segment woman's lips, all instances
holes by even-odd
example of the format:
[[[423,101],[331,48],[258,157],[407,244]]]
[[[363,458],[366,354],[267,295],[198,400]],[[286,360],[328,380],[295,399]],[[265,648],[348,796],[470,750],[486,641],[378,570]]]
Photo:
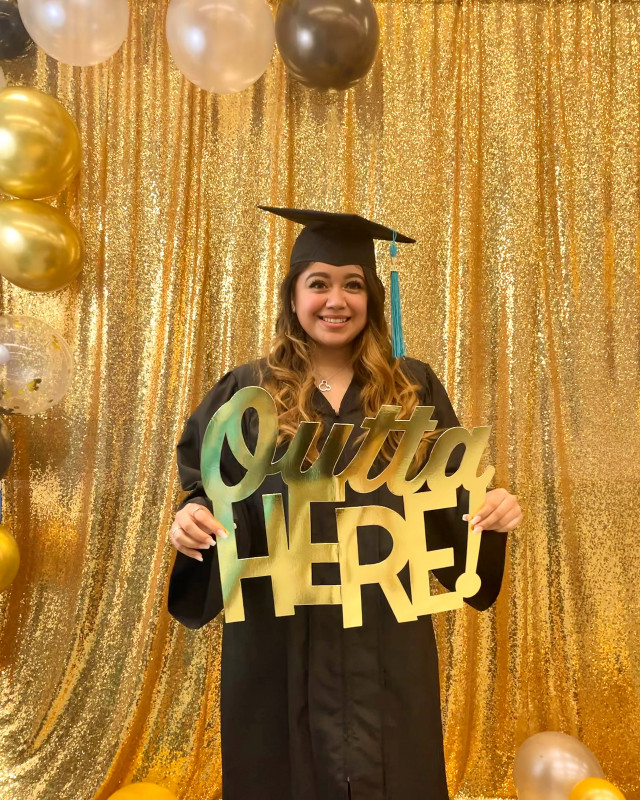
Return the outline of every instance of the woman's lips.
[[[319,319],[326,327],[333,329],[339,329],[347,325],[350,319],[349,317],[338,317],[340,316],[332,317],[320,316]]]

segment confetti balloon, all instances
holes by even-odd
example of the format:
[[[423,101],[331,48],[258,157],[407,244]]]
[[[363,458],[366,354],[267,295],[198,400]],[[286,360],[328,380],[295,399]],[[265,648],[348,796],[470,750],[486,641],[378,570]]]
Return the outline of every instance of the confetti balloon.
[[[59,193],[68,185],[78,172],[81,162],[81,144],[79,131],[74,120],[59,101],[47,94],[33,88],[12,86],[0,91],[0,190],[15,197],[34,199],[49,197]]]
[[[533,735],[523,742],[516,755],[514,766],[514,780],[519,800],[567,800],[572,789],[579,782],[590,777],[604,777],[603,772],[593,753],[577,739],[564,733],[548,731]]]
[[[0,591],[4,591],[11,583],[17,574],[19,568],[20,560],[18,545],[8,529],[4,525],[0,524]]]
[[[626,800],[621,791],[614,785],[608,781],[600,778],[588,778],[578,783],[572,790],[568,800]]]
[[[176,796],[168,790],[162,787],[152,783],[143,782],[128,785],[117,791],[108,800],[177,800]]]
[[[68,389],[71,381],[73,368],[72,356],[67,344],[60,334],[43,321],[25,315],[0,315],[0,354],[4,348],[10,354],[5,363],[0,363],[0,409],[8,413],[31,415],[45,412],[60,401]]]

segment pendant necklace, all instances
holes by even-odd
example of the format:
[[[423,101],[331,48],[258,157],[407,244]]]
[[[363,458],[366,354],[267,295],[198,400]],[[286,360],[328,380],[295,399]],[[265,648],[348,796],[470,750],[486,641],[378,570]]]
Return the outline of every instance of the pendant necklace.
[[[319,390],[324,393],[331,391],[332,387],[329,382],[348,367],[346,366],[340,369],[332,375],[327,379],[322,379],[318,385]]]

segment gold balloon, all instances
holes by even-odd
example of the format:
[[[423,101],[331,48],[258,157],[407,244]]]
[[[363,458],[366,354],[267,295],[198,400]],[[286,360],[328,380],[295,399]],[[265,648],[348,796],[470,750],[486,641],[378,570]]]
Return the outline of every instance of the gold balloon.
[[[618,788],[607,780],[599,778],[588,778],[581,781],[572,789],[569,800],[625,800],[624,796]]]
[[[19,287],[33,291],[51,291],[63,287],[75,278],[81,270],[83,257],[83,244],[79,233],[67,217],[59,211],[47,205],[29,200],[8,200],[0,203],[0,274]]]
[[[19,551],[17,543],[6,526],[0,524],[0,592],[8,587],[14,579],[19,569],[20,559]]]
[[[23,87],[10,87],[0,91],[0,190],[11,196],[28,199],[38,199],[58,194],[68,185],[78,172],[81,162],[81,149],[80,136],[75,122],[63,106],[54,98],[33,88]]]
[[[155,784],[143,782],[127,785],[110,796],[109,800],[177,800],[176,796],[168,790]]]

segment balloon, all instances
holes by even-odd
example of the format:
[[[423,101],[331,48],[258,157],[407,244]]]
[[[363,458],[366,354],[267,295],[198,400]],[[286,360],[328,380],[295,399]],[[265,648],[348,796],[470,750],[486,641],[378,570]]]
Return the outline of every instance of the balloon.
[[[25,315],[0,315],[0,344],[9,352],[10,357],[6,364],[0,365],[0,408],[6,412],[32,415],[44,412],[60,401],[68,389],[72,378],[73,362],[70,350],[62,336],[45,322]]]
[[[11,583],[17,574],[20,562],[20,557],[18,545],[8,529],[4,525],[0,524],[0,591],[4,591]]]
[[[272,57],[275,41],[273,14],[265,0],[170,0],[166,19],[166,33],[170,51],[179,69],[191,82],[208,91],[223,94],[238,92],[255,83],[266,70]]]
[[[107,60],[119,49],[127,36],[129,23],[129,8],[127,0],[20,0],[20,13],[26,29],[39,47],[56,60],[74,66],[90,66]]]
[[[56,290],[66,285],[80,273],[83,259],[83,244],[79,233],[67,217],[55,208],[29,200],[8,200],[0,203],[0,274],[19,287],[40,292]]]
[[[34,199],[52,196],[62,191],[71,181],[79,170],[81,161],[81,148],[79,132],[74,121],[63,106],[54,98],[33,88],[21,87],[8,87],[0,92],[0,190],[19,198]]]
[[[7,84],[3,69],[0,66],[0,90],[6,87]]]
[[[28,50],[32,43],[31,39],[24,26],[17,6],[7,0],[0,0],[0,60],[8,60],[16,58],[24,54]]]
[[[625,800],[625,797],[617,787],[606,780],[598,778],[588,778],[578,783],[572,790],[568,800]]]
[[[142,782],[127,785],[110,796],[109,800],[177,800],[175,795],[168,790],[155,784]]]
[[[13,456],[13,441],[9,429],[2,419],[0,421],[0,479],[4,478],[10,466]]]
[[[276,40],[285,65],[292,76],[308,87],[320,89],[347,89],[359,81],[370,69],[375,59],[379,38],[379,28],[377,14],[370,0],[342,0],[338,3],[327,0],[280,0],[276,18]]]
[[[589,777],[604,777],[601,767],[592,752],[576,738],[563,733],[550,731],[536,734],[525,740],[518,750],[514,765],[514,780],[519,800],[567,800],[572,789],[579,781]]]

